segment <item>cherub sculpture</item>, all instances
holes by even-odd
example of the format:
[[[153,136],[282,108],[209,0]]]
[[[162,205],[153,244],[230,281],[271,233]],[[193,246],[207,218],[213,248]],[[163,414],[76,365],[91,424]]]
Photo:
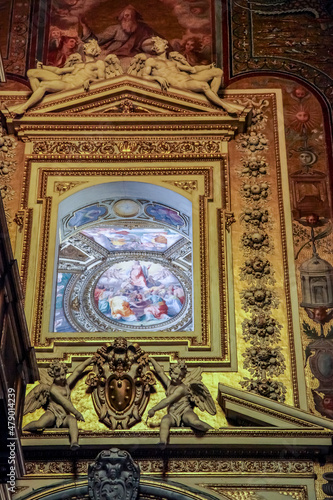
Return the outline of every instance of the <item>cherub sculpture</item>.
[[[162,419],[160,425],[160,445],[165,446],[167,445],[171,427],[177,427],[184,426],[200,432],[205,432],[212,428],[209,424],[200,420],[192,408],[196,406],[202,411],[206,411],[212,415],[216,415],[216,410],[214,402],[207,388],[201,381],[201,368],[199,367],[188,374],[185,362],[181,361],[170,367],[170,379],[166,374],[160,364],[152,358],[150,358],[152,364],[166,389],[166,398],[163,399],[148,412],[148,417],[152,418],[156,411],[168,407],[168,413]]]
[[[73,406],[70,398],[71,390],[80,375],[82,374],[86,367],[94,362],[94,356],[79,364],[70,376],[66,379],[67,367],[62,363],[53,361],[47,371],[49,376],[53,378],[53,382],[49,383],[41,383],[32,389],[27,396],[25,401],[24,414],[31,413],[40,408],[45,409],[45,413],[37,420],[29,423],[22,430],[31,432],[42,431],[46,428],[58,428],[63,427],[69,429],[70,441],[70,446],[73,451],[79,448],[78,439],[78,429],[77,420],[84,421],[82,414]]]
[[[197,66],[193,67],[183,60],[180,56],[174,53],[172,58],[167,53],[168,42],[158,36],[150,38],[153,43],[152,50],[157,56],[148,58],[145,62],[145,66],[142,72],[142,77],[148,80],[153,80],[158,82],[163,90],[167,90],[169,86],[204,94],[207,98],[217,106],[222,108],[230,114],[237,115],[244,110],[244,106],[232,103],[220,98],[217,93],[221,83],[222,75],[222,70],[218,70],[217,68],[204,66],[202,71],[199,71]],[[214,82],[210,86],[208,82]]]
[[[113,78],[120,75],[124,72],[122,67],[118,58],[115,54],[110,54],[106,56],[104,60],[105,64],[105,75],[106,79]]]
[[[138,53],[140,54],[137,54],[131,59],[130,64],[127,71],[127,74],[139,77],[142,77],[142,73],[147,59],[147,55],[143,53]]]

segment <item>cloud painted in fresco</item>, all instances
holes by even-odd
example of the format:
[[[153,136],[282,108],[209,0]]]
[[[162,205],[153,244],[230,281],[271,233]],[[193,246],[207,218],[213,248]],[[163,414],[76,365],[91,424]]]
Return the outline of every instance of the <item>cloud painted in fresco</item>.
[[[84,16],[89,10],[102,4],[108,0],[53,0],[53,20],[54,24],[59,25],[63,28],[68,27],[78,22],[79,18]]]
[[[210,33],[210,10],[211,6],[209,0],[160,0],[160,2],[167,6],[177,19],[179,23],[187,32],[183,35]],[[53,0],[52,24],[61,27],[61,29],[68,29],[73,28],[78,23],[80,18],[85,16],[89,12],[96,8],[101,7],[110,0]],[[132,2],[128,1],[124,1],[124,7]]]
[[[179,24],[188,31],[188,33],[210,33],[210,3],[206,0],[159,0],[172,9],[173,14],[177,17]]]

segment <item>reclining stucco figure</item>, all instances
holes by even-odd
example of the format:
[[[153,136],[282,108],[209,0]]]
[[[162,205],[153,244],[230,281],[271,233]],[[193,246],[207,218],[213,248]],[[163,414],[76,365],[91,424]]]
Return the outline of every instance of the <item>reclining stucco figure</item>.
[[[223,74],[221,70],[212,66],[203,66],[201,71],[200,66],[190,66],[185,59],[183,61],[180,54],[173,52],[169,55],[167,53],[168,42],[160,37],[151,37],[153,43],[152,50],[156,53],[156,57],[151,57],[146,60],[142,75],[145,79],[157,81],[163,90],[167,90],[170,86],[199,93],[203,93],[212,103],[222,108],[230,114],[236,115],[244,110],[244,106],[231,103],[219,97],[217,92],[221,84]],[[208,82],[212,82],[210,86]]]
[[[91,40],[84,45],[85,61],[83,62],[80,54],[76,53],[69,56],[64,67],[60,68],[49,66],[45,66],[40,62],[37,63],[37,68],[28,70],[27,74],[33,92],[27,102],[12,109],[17,116],[23,114],[30,108],[40,102],[46,93],[55,93],[76,88],[82,86],[88,92],[91,83],[100,79],[105,79],[105,63],[101,60],[96,60],[101,51],[96,40]]]

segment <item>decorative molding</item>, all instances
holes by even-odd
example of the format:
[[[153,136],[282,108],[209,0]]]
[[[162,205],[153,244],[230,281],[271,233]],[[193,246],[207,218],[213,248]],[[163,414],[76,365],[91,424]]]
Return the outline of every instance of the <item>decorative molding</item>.
[[[39,162],[46,163],[45,167],[39,168],[38,193],[37,195],[39,202],[43,201],[43,216],[42,221],[43,225],[43,255],[39,258],[38,284],[36,292],[38,297],[35,311],[34,330],[34,345],[40,347],[53,345],[54,339],[45,339],[41,345],[41,326],[43,310],[45,283],[45,277],[47,261],[47,244],[44,244],[44,240],[48,238],[50,213],[46,214],[45,210],[50,211],[51,199],[46,198],[47,185],[49,177],[62,175],[65,181],[66,176],[75,177],[99,176],[103,177],[122,176],[150,175],[155,176],[171,175],[188,176],[202,176],[204,181],[204,191],[205,195],[200,197],[199,204],[200,250],[200,267],[202,300],[201,301],[201,334],[199,338],[192,338],[188,335],[176,338],[168,338],[169,341],[174,341],[179,345],[190,342],[191,346],[199,347],[210,345],[210,313],[208,305],[209,293],[209,281],[207,277],[208,255],[208,244],[207,239],[208,235],[207,220],[207,202],[212,196],[212,166],[193,166],[189,168],[181,167],[131,167],[121,168],[109,167],[77,168],[73,165],[71,169],[67,168],[68,161],[67,157],[57,160],[58,168],[48,168],[50,158],[40,158]],[[30,174],[31,164],[34,160],[30,157],[27,163],[24,184],[25,188],[24,203],[27,203],[28,186],[30,181]],[[228,318],[225,314],[221,321],[221,336],[223,340],[228,326],[223,322]],[[208,363],[217,361],[223,362],[223,359],[214,356],[214,358],[195,358],[196,361],[202,360]],[[67,341],[77,341],[79,337],[62,338],[60,342]],[[83,161],[94,161],[94,155],[88,156]],[[83,337],[79,339],[88,342],[93,339]],[[73,163],[78,162],[82,163],[82,158],[76,158]],[[105,157],[102,164],[110,162]],[[61,163],[66,163],[65,167],[61,168]],[[149,338],[149,342],[157,339]],[[220,169],[224,170],[223,162]],[[226,296],[223,302],[227,304]]]
[[[225,227],[228,232],[230,231],[230,228],[232,224],[236,222],[236,218],[235,217],[234,212],[229,212],[225,211],[224,213],[225,223]]]
[[[192,191],[196,191],[198,189],[198,185],[197,181],[193,180],[185,181],[181,180],[183,181],[165,181],[165,182],[181,189],[187,192],[192,193]]]
[[[79,185],[84,184],[84,182],[55,182],[54,185],[54,192],[58,193],[60,195],[59,196],[67,192],[73,188]]]
[[[75,141],[71,140],[65,141],[47,140],[34,142],[32,154],[37,155],[59,156],[73,157],[85,155],[100,155],[106,158],[130,155],[134,157],[145,157],[149,158],[153,155],[160,157],[189,157],[193,156],[200,157],[205,157],[207,156],[216,158],[221,156],[221,142],[216,140],[209,140],[201,138],[197,140],[187,140],[179,139],[174,140],[154,138],[147,139],[140,137],[133,139],[122,139],[99,141],[88,137],[83,141]]]
[[[235,486],[230,487],[230,485],[223,486],[219,484],[200,484],[201,487],[208,489],[225,496],[231,500],[260,500],[263,498],[260,492],[270,492],[268,491],[276,492],[284,496],[289,496],[296,500],[309,500],[307,487],[302,485],[298,486],[283,486],[279,484],[273,485],[256,485],[252,484],[248,486],[244,483],[241,487]]]
[[[20,268],[20,275],[22,283],[23,292],[25,296],[27,284],[28,263],[30,251],[30,247],[32,227],[32,221],[33,209],[27,209],[25,210],[20,210],[18,213],[19,215],[22,214],[24,218],[23,223],[23,237],[22,256]]]
[[[44,208],[42,217],[41,228],[41,244],[40,244],[38,261],[39,263],[38,284],[36,288],[36,299],[34,307],[34,316],[32,336],[34,345],[38,345],[42,322],[42,312],[44,308],[44,301],[46,278],[47,259],[49,239],[49,230],[51,217],[52,197],[45,197],[43,205]]]
[[[263,476],[292,474],[298,477],[303,475],[308,476],[313,475],[313,462],[304,460],[263,460],[251,459],[243,460],[205,459],[190,459],[182,458],[182,460],[176,459],[168,459],[168,472],[176,475],[185,473],[193,475],[201,475],[204,473],[208,473],[232,475],[258,475]],[[88,467],[91,460],[78,460],[74,465],[72,461],[63,460],[58,462],[54,461],[50,462],[37,460],[35,461],[26,461],[26,470],[28,476],[73,474],[75,466],[78,474],[86,475],[88,471]],[[160,474],[166,469],[162,459],[138,459],[137,462],[140,468],[142,474]]]
[[[17,225],[19,229],[19,231],[22,231],[24,223],[24,213],[23,211],[19,211],[18,213],[17,211],[13,220]]]

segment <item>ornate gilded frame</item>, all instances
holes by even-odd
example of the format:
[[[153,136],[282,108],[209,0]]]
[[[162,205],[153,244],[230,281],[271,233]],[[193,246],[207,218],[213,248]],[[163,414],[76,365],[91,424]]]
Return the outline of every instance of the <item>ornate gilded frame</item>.
[[[232,220],[229,197],[228,141],[246,126],[246,113],[237,118],[232,118],[208,105],[203,97],[193,96],[181,91],[167,96],[156,89],[155,84],[129,86],[127,81],[123,83],[116,82],[102,92],[97,89],[88,97],[78,91],[71,91],[60,100],[48,95],[41,105],[19,118],[9,115],[6,120],[9,127],[17,128],[18,135],[25,143],[25,167],[22,202],[18,216],[23,223],[22,230],[17,236],[17,250],[24,290],[35,290],[34,296],[27,294],[25,307],[34,345],[39,353],[52,351],[54,355],[67,355],[82,344],[93,347],[111,339],[106,333],[55,335],[48,331],[51,298],[50,289],[55,249],[55,228],[57,208],[60,201],[83,188],[113,180],[145,180],[168,188],[192,200],[194,217],[194,281],[197,292],[194,298],[195,322],[194,332],[182,332],[177,336],[169,332],[144,332],[140,335],[120,332],[126,339],[138,341],[148,351],[161,353],[160,343],[166,360],[181,357],[212,370],[219,366],[227,370],[236,369],[236,357],[231,358],[230,339],[234,334],[232,273],[226,271],[231,268],[231,255],[227,255],[227,241]],[[123,100],[132,102],[132,113],[121,113]]]

